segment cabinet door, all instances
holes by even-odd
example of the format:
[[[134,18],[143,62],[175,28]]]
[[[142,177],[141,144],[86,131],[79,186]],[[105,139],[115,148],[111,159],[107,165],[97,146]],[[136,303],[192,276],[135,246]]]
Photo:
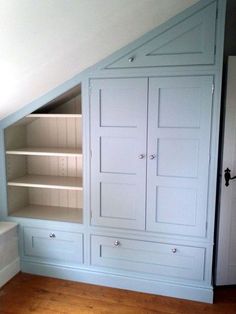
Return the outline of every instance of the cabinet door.
[[[91,166],[91,198],[92,224],[96,225],[123,228],[140,229],[144,229],[145,225],[145,195],[146,173],[146,144],[147,90],[147,79],[139,78],[132,79],[96,79],[91,81],[91,96],[90,100],[91,120],[91,147],[92,151]]]
[[[149,127],[148,138],[148,176],[147,180],[148,184],[147,193],[147,230],[171,234],[199,236],[205,236],[206,228],[207,199],[208,189],[208,175],[210,142],[211,120],[212,96],[212,87],[213,81],[212,77],[204,76],[200,77],[176,77],[154,78],[150,79],[149,111],[148,122]]]

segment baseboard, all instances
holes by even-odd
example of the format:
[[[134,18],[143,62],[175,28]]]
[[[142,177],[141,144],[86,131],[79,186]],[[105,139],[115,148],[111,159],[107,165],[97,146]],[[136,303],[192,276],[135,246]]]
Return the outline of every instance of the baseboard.
[[[11,263],[5,267],[1,270],[0,271],[0,287],[1,287],[5,284],[20,271],[20,262],[19,258],[17,258]]]
[[[142,292],[178,298],[208,303],[213,303],[213,288],[211,287],[204,288],[177,284],[158,281],[141,279],[130,277],[111,274],[102,272],[73,268],[45,264],[26,261],[22,261],[21,267],[22,272],[57,278],[64,279],[86,283],[99,285]]]

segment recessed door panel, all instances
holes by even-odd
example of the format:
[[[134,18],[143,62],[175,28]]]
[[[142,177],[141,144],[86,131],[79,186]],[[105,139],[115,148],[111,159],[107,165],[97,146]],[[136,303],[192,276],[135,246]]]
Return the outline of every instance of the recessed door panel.
[[[113,183],[104,183],[106,182],[100,184],[100,196],[101,200],[100,207],[100,213],[101,217],[113,218],[117,218],[127,220],[136,220],[135,213],[135,207],[139,205],[135,203],[136,195],[135,196],[136,191],[135,184]]]
[[[149,91],[148,148],[147,202],[147,230],[163,233],[171,234],[197,236],[206,236],[206,221],[208,190],[208,175],[211,125],[212,91],[213,78],[208,76],[198,77],[176,77],[154,78],[150,79]]]
[[[165,176],[184,177],[184,178],[191,177],[196,177],[198,172],[198,150],[199,140],[193,139],[169,139],[171,138],[163,139],[164,138],[158,140],[157,167],[157,175],[161,176]]]
[[[126,174],[135,175],[137,170],[137,161],[136,163],[137,157],[136,152],[139,144],[137,142],[135,138],[113,137],[101,137],[100,149],[101,157],[100,155],[101,161],[101,173],[109,173]]]
[[[117,87],[106,89],[101,89],[100,92],[100,123],[102,127],[131,127],[136,128],[139,122],[138,119],[138,113],[136,112],[137,106],[137,102],[139,102],[139,94],[136,89],[130,89],[128,85],[126,89],[123,85],[121,88]]]
[[[193,128],[199,128],[200,124],[200,119],[201,107],[198,101],[199,97],[200,89],[192,87],[184,88],[181,84],[178,86],[171,86],[164,88],[160,89],[159,109],[159,113],[158,117],[159,121],[159,127],[180,128],[186,127]]]
[[[197,197],[196,190],[192,189],[183,188],[175,187],[165,187],[159,186],[156,190],[156,223],[162,223],[173,224],[194,226],[196,223]]]
[[[137,229],[141,230],[145,228],[145,215],[146,153],[146,146],[147,88],[147,79],[139,78],[133,79],[96,79],[91,81],[91,96],[90,100],[91,120],[91,146],[92,150],[91,167],[91,207],[92,215],[91,224],[96,225],[111,227]]]

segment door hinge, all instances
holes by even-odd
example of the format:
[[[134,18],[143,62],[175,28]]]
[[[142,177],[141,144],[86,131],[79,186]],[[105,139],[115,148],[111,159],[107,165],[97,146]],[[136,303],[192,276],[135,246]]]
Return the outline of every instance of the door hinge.
[[[216,85],[212,84],[212,96],[214,94],[215,86]]]
[[[217,46],[215,44],[214,49],[214,55],[216,55]]]
[[[90,158],[92,158],[92,150],[90,148]]]
[[[90,218],[92,221],[92,210],[90,210]]]
[[[208,222],[206,220],[206,234],[207,232],[208,226]]]
[[[216,21],[218,18],[218,7],[216,10]]]

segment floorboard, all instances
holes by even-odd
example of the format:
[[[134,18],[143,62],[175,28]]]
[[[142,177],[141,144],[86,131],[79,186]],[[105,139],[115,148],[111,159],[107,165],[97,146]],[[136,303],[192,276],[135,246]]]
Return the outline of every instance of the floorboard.
[[[215,303],[211,305],[198,302],[187,301],[178,299],[141,293],[86,284],[63,280],[20,273],[13,278],[13,279],[0,289],[0,314],[81,314],[101,313],[114,314],[147,314],[151,313],[164,314],[236,314],[236,287],[229,287],[217,288],[215,294]]]

